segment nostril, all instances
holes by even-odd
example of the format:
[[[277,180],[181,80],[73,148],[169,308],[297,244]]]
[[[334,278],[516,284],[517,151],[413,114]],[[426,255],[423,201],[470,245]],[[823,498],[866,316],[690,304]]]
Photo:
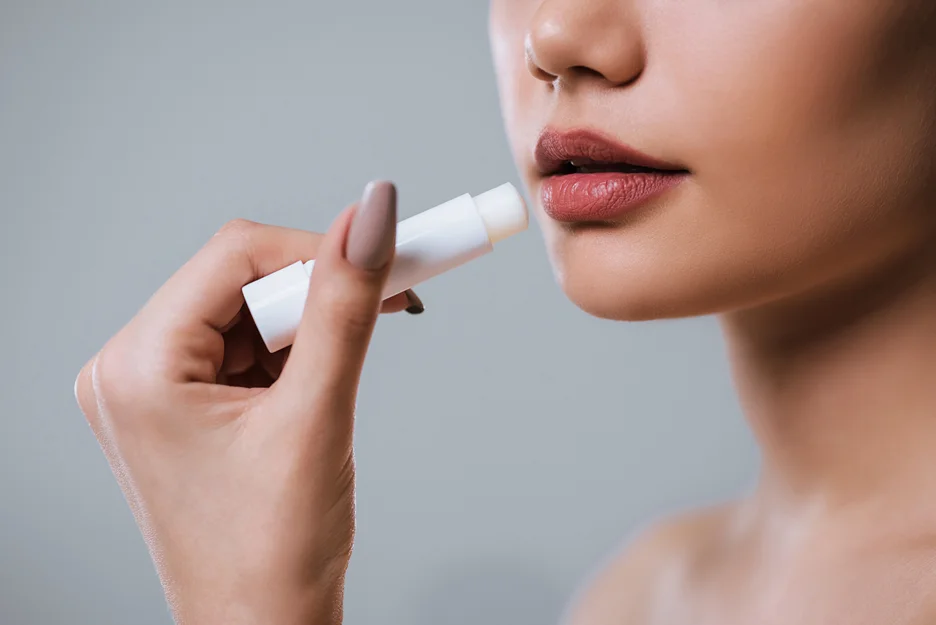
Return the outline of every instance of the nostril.
[[[533,50],[532,37],[528,35],[525,42],[525,57],[527,68],[530,74],[535,78],[542,81],[552,83],[559,77],[543,69],[536,59]]]
[[[569,68],[569,72],[584,77],[605,78],[599,71],[589,67],[580,65]]]
[[[570,76],[574,76],[580,79],[599,79],[618,87],[625,87],[633,85],[640,78],[643,73],[642,69],[630,72],[615,74],[609,72],[605,73],[594,68],[586,66],[577,66],[569,68],[568,72]]]
[[[530,70],[532,74],[535,78],[544,82],[550,83],[555,82],[559,77],[546,71],[540,68],[534,64],[535,65],[531,65]]]

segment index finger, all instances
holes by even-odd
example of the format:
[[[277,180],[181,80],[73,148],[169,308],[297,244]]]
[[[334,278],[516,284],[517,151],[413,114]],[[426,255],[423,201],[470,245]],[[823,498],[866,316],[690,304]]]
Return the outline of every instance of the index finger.
[[[161,319],[171,326],[162,329],[171,332],[188,330],[209,329],[219,334],[234,318],[243,307],[244,301],[241,288],[247,284],[300,260],[305,261],[315,258],[322,235],[305,231],[260,224],[244,220],[235,220],[226,225],[160,288],[147,305],[147,313],[155,313],[150,318]]]

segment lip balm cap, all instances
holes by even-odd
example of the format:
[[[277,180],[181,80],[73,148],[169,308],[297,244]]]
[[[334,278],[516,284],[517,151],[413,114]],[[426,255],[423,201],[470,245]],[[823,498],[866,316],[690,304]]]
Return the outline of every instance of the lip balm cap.
[[[308,292],[310,274],[302,262],[297,262],[285,268],[244,286],[242,291],[251,314],[265,344],[270,353],[274,353],[292,344],[298,327],[302,318]]]
[[[512,183],[506,183],[473,198],[479,214],[484,222],[491,243],[495,244],[511,236],[527,229],[529,222],[528,212],[524,200]]]

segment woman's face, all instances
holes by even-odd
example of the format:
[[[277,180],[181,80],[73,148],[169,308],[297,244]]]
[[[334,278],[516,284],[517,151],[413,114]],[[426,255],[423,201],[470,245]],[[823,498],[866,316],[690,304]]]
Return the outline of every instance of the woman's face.
[[[492,0],[491,32],[503,109],[513,152],[534,199],[559,281],[573,302],[596,316],[631,320],[715,313],[762,305],[872,270],[902,254],[936,243],[936,7],[933,0]]]

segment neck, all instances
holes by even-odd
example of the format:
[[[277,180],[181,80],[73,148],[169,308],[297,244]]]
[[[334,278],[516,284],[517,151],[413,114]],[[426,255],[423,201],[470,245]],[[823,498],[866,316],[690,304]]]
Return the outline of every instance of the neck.
[[[859,280],[824,290],[821,294],[760,309],[725,315],[723,321],[741,402],[763,453],[762,481],[757,495],[777,502],[841,507],[860,502],[930,501],[936,489],[936,262],[929,251],[902,259]]]

